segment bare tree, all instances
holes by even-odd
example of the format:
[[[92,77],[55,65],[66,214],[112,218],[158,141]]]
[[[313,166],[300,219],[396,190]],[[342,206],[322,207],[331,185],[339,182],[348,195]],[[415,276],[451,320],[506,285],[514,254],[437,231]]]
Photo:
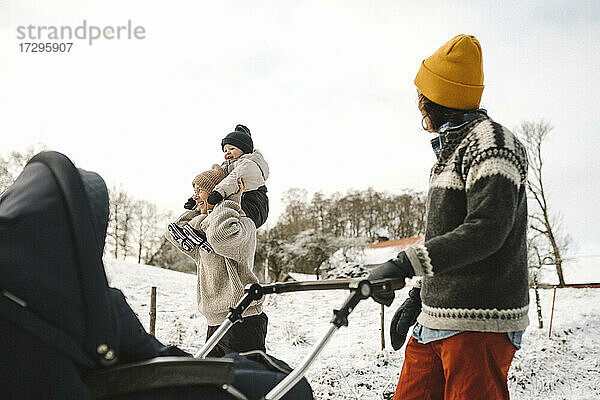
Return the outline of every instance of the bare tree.
[[[566,252],[569,242],[569,236],[562,233],[557,217],[551,213],[547,196],[544,186],[543,171],[544,161],[542,155],[542,145],[553,128],[547,121],[542,120],[537,122],[533,121],[524,121],[517,129],[518,134],[523,140],[527,151],[529,162],[528,187],[529,194],[535,205],[535,209],[529,211],[530,228],[542,235],[547,239],[548,246],[538,248],[541,264],[555,264],[560,287],[564,287],[565,283],[563,274],[561,253]]]
[[[163,268],[188,273],[196,273],[196,265],[192,258],[183,253],[168,241],[164,235],[165,228],[163,234],[159,239],[158,247],[154,253],[150,255],[145,263],[149,265],[157,266]]]
[[[378,236],[380,229],[380,221],[382,220],[380,203],[381,204],[383,195],[375,191],[373,188],[369,187],[367,191],[363,193],[365,228],[365,235],[371,240],[375,240]]]
[[[356,237],[360,236],[363,232],[363,228],[365,224],[364,205],[363,200],[361,196],[361,192],[355,192],[349,192],[348,194],[338,201],[337,206],[341,211],[344,218],[345,225],[347,226],[351,236]]]
[[[538,319],[538,328],[543,329],[543,321],[541,305],[539,293],[538,277],[538,273],[543,265],[543,258],[541,254],[539,242],[542,235],[538,232],[533,230],[529,230],[527,237],[528,262],[529,280],[530,286],[534,289],[536,301],[536,307]]]
[[[404,193],[396,195],[386,194],[381,203],[380,208],[382,209],[380,225],[385,227],[391,236],[397,238],[404,238],[423,234],[425,229],[425,210],[426,206],[425,197],[422,193],[415,193],[407,189]]]
[[[314,194],[310,204],[310,207],[314,216],[315,229],[322,232],[326,229],[328,214],[331,202],[321,191],[314,193]]]
[[[262,268],[266,268],[271,281],[278,281],[286,272],[290,271],[291,267],[285,249],[285,245],[286,241],[281,237],[281,233],[274,229],[267,231],[259,231],[257,239],[257,246],[255,254],[255,271],[258,272]]]
[[[166,226],[166,222],[162,216],[158,213],[157,206],[145,200],[138,200],[133,203],[133,211],[132,230],[134,237],[135,247],[137,254],[138,263],[147,262],[159,248],[161,243],[161,234],[164,230],[164,226]]]
[[[110,214],[107,235],[107,242],[112,248],[113,254],[115,258],[127,258],[130,243],[131,229],[131,223],[133,216],[133,204],[132,200],[125,190],[121,187],[112,186],[109,190],[110,206]]]
[[[304,189],[292,188],[283,193],[283,201],[287,204],[284,213],[279,218],[282,224],[286,225],[288,233],[294,235],[310,227],[311,223],[315,222],[309,214],[309,210],[307,210],[307,191]]]
[[[341,193],[336,192],[331,196],[331,200],[328,205],[328,210],[326,219],[326,223],[327,229],[324,230],[333,233],[337,237],[341,237],[346,235],[346,228],[344,214],[339,206],[340,202],[343,197]]]
[[[162,212],[156,214],[156,219],[149,231],[149,236],[143,245],[148,247],[144,256],[142,256],[142,260],[145,264],[187,273],[196,273],[196,265],[194,259],[182,252],[170,242],[166,238],[168,223],[174,220],[175,218],[172,212]],[[149,219],[154,221],[154,218]]]

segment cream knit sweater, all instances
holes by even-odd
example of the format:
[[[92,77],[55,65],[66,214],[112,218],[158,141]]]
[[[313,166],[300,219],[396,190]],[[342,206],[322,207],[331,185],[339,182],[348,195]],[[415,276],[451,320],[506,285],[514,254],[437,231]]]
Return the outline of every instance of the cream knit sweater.
[[[213,326],[219,325],[225,320],[230,308],[235,306],[244,294],[244,287],[249,284],[258,282],[257,276],[253,273],[254,257],[256,246],[256,229],[252,220],[245,215],[240,206],[240,196],[236,194],[231,196],[218,204],[214,208],[201,222],[201,228],[206,233],[208,241],[215,251],[211,253],[207,253],[197,247],[188,252],[182,249],[176,241],[172,239],[168,232],[164,235],[171,243],[195,261],[197,266],[197,297],[198,309],[207,319],[208,325]],[[262,299],[251,304],[243,314],[244,317],[260,314],[262,310]],[[176,225],[183,226],[193,218],[200,214],[196,211],[187,211],[176,220]]]

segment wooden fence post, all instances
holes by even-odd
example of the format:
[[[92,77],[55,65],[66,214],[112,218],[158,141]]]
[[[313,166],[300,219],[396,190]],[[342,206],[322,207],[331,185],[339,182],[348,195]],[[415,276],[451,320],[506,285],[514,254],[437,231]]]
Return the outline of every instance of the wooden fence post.
[[[384,321],[385,315],[384,317],[385,312],[384,310],[384,306],[382,303],[381,308],[381,314],[380,312],[381,318],[381,349],[383,350],[385,347],[385,336],[384,325]]]
[[[538,289],[537,274],[533,274],[534,293],[535,291],[536,304],[538,319],[538,327],[539,329],[543,329],[543,322],[541,305],[539,293]]]
[[[152,286],[151,290],[150,315],[150,332],[154,337],[155,335],[156,321],[156,286]]]
[[[552,325],[553,319],[554,307],[555,303],[556,291],[556,286],[554,286],[554,290],[553,297],[551,314],[549,328],[549,334],[548,336],[550,339],[551,335]]]

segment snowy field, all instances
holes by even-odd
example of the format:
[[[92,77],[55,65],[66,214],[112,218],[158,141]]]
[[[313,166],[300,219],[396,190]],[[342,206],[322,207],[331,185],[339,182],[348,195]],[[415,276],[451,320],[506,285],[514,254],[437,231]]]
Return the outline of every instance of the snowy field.
[[[585,400],[600,399],[600,289],[557,289],[551,339],[548,335],[553,290],[540,290],[544,327],[538,330],[534,291],[530,293],[530,325],[523,339],[523,348],[517,352],[509,373],[509,386],[512,399],[546,399]],[[380,306],[371,300],[362,301],[349,317],[349,326],[338,330],[309,370],[307,377],[318,400],[333,399],[391,399],[402,366],[404,350],[393,351],[389,343],[388,328],[394,311],[406,297],[408,288],[396,292],[396,300],[390,308],[386,308],[386,348],[381,351],[380,328]],[[163,343],[176,345],[193,354],[204,342],[207,321],[195,310],[196,276],[128,262],[105,259],[105,265],[111,285],[122,290],[145,327],[149,326],[149,310],[151,286],[157,286],[157,336]],[[343,291],[291,293],[267,296],[264,309],[269,318],[266,351],[293,366],[297,366],[328,328],[333,309],[340,307],[349,292]],[[568,283],[574,283],[576,275],[585,278],[576,280],[600,282],[600,257],[587,257],[581,263],[572,261],[565,266],[565,276]]]

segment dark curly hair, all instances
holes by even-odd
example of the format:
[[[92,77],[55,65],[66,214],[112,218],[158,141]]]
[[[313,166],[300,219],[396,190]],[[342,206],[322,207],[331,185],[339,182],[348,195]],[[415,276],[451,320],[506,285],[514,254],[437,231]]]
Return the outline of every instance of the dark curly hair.
[[[448,108],[433,102],[426,97],[422,93],[418,93],[418,107],[424,116],[422,121],[430,122],[431,126],[427,125],[427,128],[430,128],[436,132],[444,123],[449,122],[458,125],[463,122],[463,115],[469,112],[473,112],[475,110],[467,110]]]

